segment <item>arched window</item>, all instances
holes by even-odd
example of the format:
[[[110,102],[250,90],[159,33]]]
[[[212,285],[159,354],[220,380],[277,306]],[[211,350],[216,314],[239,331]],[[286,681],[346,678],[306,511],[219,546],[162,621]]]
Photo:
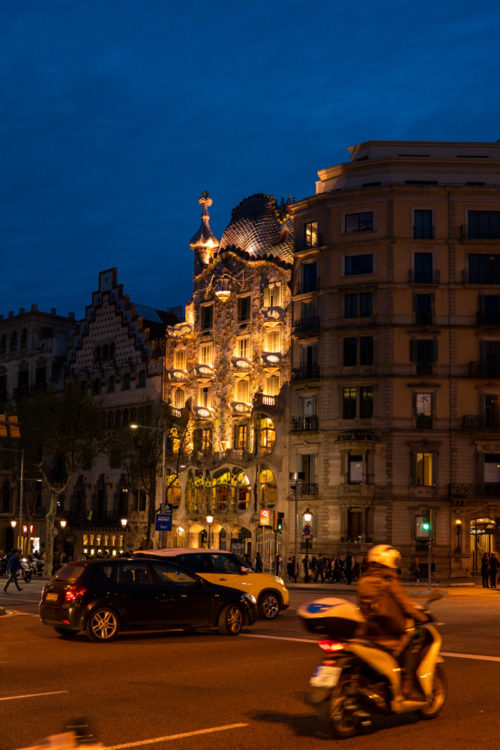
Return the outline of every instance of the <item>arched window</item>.
[[[212,488],[212,495],[211,510],[219,512],[227,512],[230,506],[232,493],[231,480],[231,473],[226,469],[218,472],[214,478]]]
[[[181,488],[179,479],[177,475],[173,473],[169,473],[166,478],[166,502],[173,506],[175,508],[179,508],[181,501]]]
[[[273,451],[276,439],[276,432],[273,421],[269,417],[259,416],[257,421],[258,439],[258,451],[261,455],[270,453]]]
[[[236,474],[235,501],[235,511],[240,512],[247,510],[250,504],[251,494],[250,485],[250,481],[248,477],[244,472],[241,471]]]
[[[110,376],[108,380],[108,393],[113,393],[115,390],[115,378],[114,376]]]
[[[21,338],[21,348],[26,348],[27,346],[28,332],[26,328],[25,327],[22,331]]]
[[[2,352],[2,353],[6,352],[7,340],[7,338],[5,334],[1,336],[0,343],[0,352]]]
[[[10,342],[10,351],[14,351],[17,350],[18,335],[16,331],[15,331],[11,333]]]
[[[93,391],[94,395],[99,395],[101,392],[101,382],[100,378],[96,378],[93,383]]]
[[[138,374],[137,383],[137,388],[144,388],[146,384],[146,374],[145,370],[141,370]]]
[[[273,472],[269,468],[263,467],[259,474],[259,506],[264,509],[274,507],[277,500],[277,486]]]
[[[129,390],[130,388],[130,374],[125,372],[122,378],[122,390]]]

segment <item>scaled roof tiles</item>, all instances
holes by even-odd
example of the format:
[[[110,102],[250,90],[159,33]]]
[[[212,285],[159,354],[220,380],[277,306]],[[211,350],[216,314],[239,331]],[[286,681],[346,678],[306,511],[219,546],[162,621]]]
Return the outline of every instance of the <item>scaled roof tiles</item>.
[[[220,243],[220,250],[236,247],[257,258],[263,258],[271,256],[287,263],[293,263],[293,221],[287,210],[287,207],[283,200],[279,206],[273,196],[262,194],[256,194],[243,200],[238,206],[233,209],[231,221],[222,236]]]

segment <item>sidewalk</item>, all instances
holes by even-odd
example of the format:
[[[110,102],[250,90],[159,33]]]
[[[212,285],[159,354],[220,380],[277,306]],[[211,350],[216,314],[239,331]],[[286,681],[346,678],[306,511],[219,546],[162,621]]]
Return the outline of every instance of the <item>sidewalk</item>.
[[[295,583],[285,581],[286,587],[290,590],[304,590],[328,592],[356,592],[357,584],[357,580],[350,585],[343,583],[306,583],[302,581]],[[432,587],[443,589],[462,587],[468,587],[472,588],[481,586],[481,581],[479,577],[475,576],[470,578],[446,579],[439,582],[432,582]],[[401,582],[405,588],[414,589],[428,589],[428,580],[423,580],[419,583],[402,579]]]

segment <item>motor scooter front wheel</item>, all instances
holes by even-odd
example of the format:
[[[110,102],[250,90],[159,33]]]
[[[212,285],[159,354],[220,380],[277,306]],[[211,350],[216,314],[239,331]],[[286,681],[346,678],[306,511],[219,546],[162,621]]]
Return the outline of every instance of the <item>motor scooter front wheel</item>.
[[[446,699],[447,691],[447,683],[444,670],[441,664],[437,664],[433,680],[431,701],[427,706],[419,711],[420,717],[424,719],[431,719],[437,716],[443,707]]]
[[[350,693],[350,685],[348,679],[342,679],[332,692],[329,700],[322,703],[317,706],[318,711],[322,720],[325,730],[331,734],[334,739],[346,739],[353,736],[358,732],[359,724],[358,707]]]

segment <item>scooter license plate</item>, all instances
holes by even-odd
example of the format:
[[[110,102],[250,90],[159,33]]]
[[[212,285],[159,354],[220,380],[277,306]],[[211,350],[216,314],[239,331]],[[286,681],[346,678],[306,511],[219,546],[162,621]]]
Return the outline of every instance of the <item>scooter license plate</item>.
[[[315,668],[315,669],[310,679],[310,685],[313,687],[319,687],[330,688],[334,687],[338,684],[342,670],[340,667],[320,665]]]

